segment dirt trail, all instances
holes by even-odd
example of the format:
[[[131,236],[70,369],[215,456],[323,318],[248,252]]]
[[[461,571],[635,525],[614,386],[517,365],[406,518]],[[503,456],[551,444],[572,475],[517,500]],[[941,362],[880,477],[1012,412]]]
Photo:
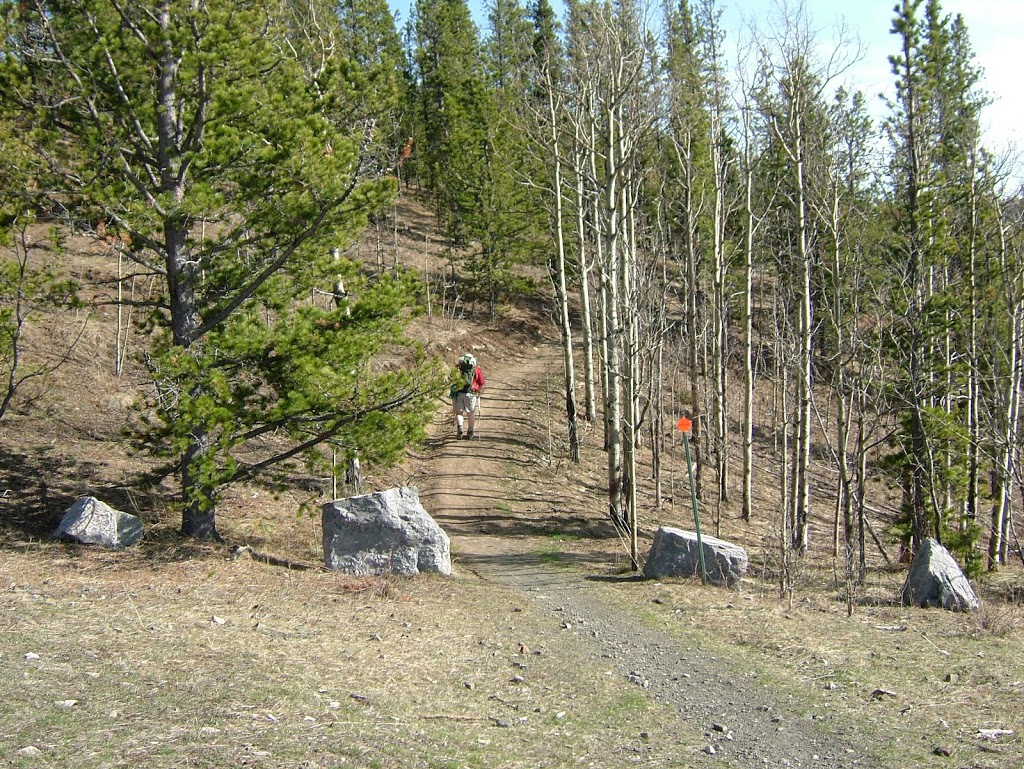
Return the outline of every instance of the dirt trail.
[[[509,478],[528,476],[542,463],[542,448],[527,437],[536,432],[536,424],[531,420],[532,396],[541,380],[553,370],[562,370],[558,351],[547,344],[509,355],[498,364],[480,359],[487,381],[484,390],[474,439],[456,439],[451,412],[446,409],[435,424],[425,477],[420,483],[421,496],[425,505],[452,538],[457,568],[460,562],[478,564],[487,557],[513,554],[523,540],[509,535],[515,523],[503,500]]]
[[[863,756],[857,735],[843,734],[827,714],[797,715],[775,694],[748,674],[700,649],[685,647],[678,636],[649,627],[616,604],[614,591],[629,588],[632,578],[551,566],[538,555],[529,522],[518,521],[507,498],[510,477],[530,477],[546,460],[541,441],[546,431],[535,403],[542,380],[562,368],[556,347],[543,345],[498,363],[483,361],[488,379],[476,441],[456,440],[449,416],[438,422],[419,483],[423,502],[451,537],[457,575],[461,578],[478,578],[521,591],[545,609],[554,629],[575,634],[582,654],[612,661],[626,681],[676,710],[682,723],[707,730],[707,744],[716,752],[688,756],[687,765],[706,760],[737,767],[828,767],[835,769],[873,766]],[[549,487],[547,495],[558,498],[562,490]]]

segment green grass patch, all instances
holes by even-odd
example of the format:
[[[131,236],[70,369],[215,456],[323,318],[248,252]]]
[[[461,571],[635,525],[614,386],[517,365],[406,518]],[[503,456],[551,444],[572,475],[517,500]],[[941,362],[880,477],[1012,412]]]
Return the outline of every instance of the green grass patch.
[[[556,566],[569,568],[572,564],[567,561],[566,554],[562,547],[562,543],[560,538],[555,538],[553,535],[548,537],[546,541],[542,540],[541,545],[533,550],[532,554],[536,556],[540,563],[550,566]]]

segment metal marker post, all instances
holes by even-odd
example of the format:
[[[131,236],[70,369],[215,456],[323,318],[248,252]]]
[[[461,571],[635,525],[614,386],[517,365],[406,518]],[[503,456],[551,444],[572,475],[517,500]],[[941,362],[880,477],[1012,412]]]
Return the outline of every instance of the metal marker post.
[[[698,550],[699,565],[702,584],[707,584],[707,576],[704,557],[698,507],[688,437],[692,424],[691,420],[682,416],[675,425],[683,434],[688,471]]]

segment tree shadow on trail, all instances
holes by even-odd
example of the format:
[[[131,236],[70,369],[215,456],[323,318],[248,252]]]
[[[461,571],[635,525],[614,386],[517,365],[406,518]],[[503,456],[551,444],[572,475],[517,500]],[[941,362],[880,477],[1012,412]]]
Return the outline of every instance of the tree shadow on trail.
[[[455,569],[466,568],[482,575],[493,576],[503,582],[528,582],[533,587],[580,589],[581,581],[626,583],[639,581],[643,579],[634,574],[622,575],[594,573],[595,568],[616,568],[608,560],[608,553],[604,549],[549,553],[536,551],[513,553],[455,553],[454,564]]]
[[[608,540],[617,536],[613,526],[609,523],[586,516],[563,516],[553,517],[547,510],[531,513],[496,511],[489,509],[467,514],[464,508],[456,514],[437,513],[431,514],[445,531],[455,536],[490,535],[506,537],[525,537],[562,538],[574,540]]]
[[[644,576],[642,572],[635,572],[631,571],[627,573],[588,575],[584,578],[590,582],[608,583],[615,584],[627,584],[647,581],[649,578]]]
[[[491,433],[484,427],[480,427],[474,440],[460,440],[452,433],[426,439],[423,445],[427,451],[436,451],[449,447],[454,450],[460,447],[475,458],[502,461],[515,461],[520,464],[532,464],[521,459],[517,460],[513,449],[519,449],[528,453],[539,453],[544,450],[539,444],[501,434]]]

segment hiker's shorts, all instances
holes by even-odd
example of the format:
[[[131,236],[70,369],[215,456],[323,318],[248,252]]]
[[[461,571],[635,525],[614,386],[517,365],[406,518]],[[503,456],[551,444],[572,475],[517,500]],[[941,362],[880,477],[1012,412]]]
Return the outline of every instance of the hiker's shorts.
[[[454,403],[454,409],[457,414],[464,414],[475,413],[479,404],[479,396],[473,393],[461,392],[456,395]]]

